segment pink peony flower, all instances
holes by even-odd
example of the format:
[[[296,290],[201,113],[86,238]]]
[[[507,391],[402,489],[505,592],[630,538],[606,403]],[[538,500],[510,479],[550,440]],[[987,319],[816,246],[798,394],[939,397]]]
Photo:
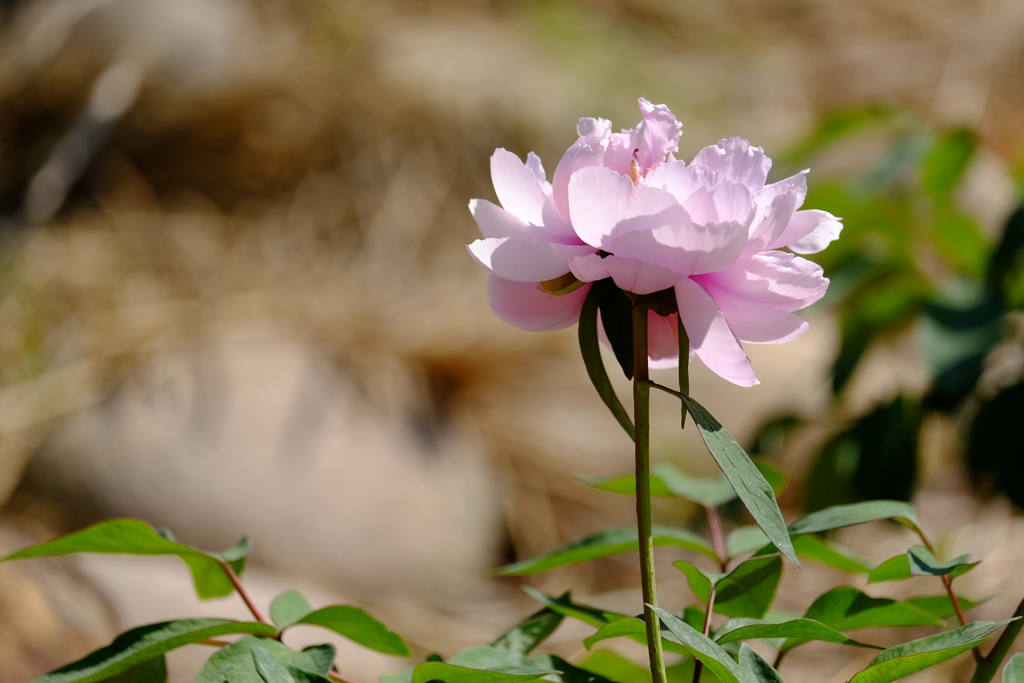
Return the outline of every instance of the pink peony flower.
[[[794,313],[821,298],[829,284],[818,265],[793,254],[818,252],[839,236],[841,222],[825,211],[798,211],[806,195],[805,172],[766,186],[771,160],[744,140],[735,137],[701,150],[689,165],[674,158],[682,127],[666,107],[639,99],[643,120],[633,129],[614,134],[607,120],[582,118],[578,126],[579,138],[560,160],[551,185],[547,183],[539,160],[532,152],[526,164],[502,149],[492,157],[492,176],[502,209],[480,199],[469,205],[485,237],[468,246],[476,260],[492,271],[490,291],[492,309],[505,321],[527,330],[555,329],[575,323],[589,283],[611,277],[619,288],[640,295],[671,289],[693,353],[718,375],[744,387],[758,382],[741,343],[780,343],[792,340],[807,329],[807,323]],[[654,367],[671,367],[679,362],[675,314],[665,317],[650,313],[649,352]]]

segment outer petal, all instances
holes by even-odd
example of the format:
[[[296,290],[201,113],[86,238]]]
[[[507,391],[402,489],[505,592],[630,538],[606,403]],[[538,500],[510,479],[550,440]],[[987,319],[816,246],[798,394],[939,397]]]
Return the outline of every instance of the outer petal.
[[[507,211],[484,199],[472,199],[469,204],[469,208],[481,231],[485,238],[499,238],[515,236],[525,237],[533,236],[529,224]]]
[[[751,386],[759,384],[748,358],[729,326],[724,315],[712,296],[693,280],[685,279],[675,286],[679,314],[690,340],[691,346],[696,354],[708,368],[725,379],[741,386]]]
[[[705,167],[718,174],[719,178],[743,184],[752,191],[758,190],[764,186],[772,162],[770,158],[766,157],[760,147],[751,147],[747,141],[740,138],[721,139],[716,145],[707,147],[700,151],[693,160],[692,165]]]
[[[543,209],[547,196],[535,173],[522,162],[518,156],[504,149],[498,148],[491,157],[491,175],[496,194],[502,207],[526,222],[543,226]]]
[[[611,251],[617,255],[634,258],[665,267],[685,276],[716,271],[726,268],[739,257],[747,241],[747,227],[740,223],[710,223],[706,225],[686,223],[662,226],[651,230],[637,230],[617,236],[611,242]]]
[[[505,238],[489,238],[475,241],[467,247],[474,259],[499,277],[512,281],[536,283],[558,277],[569,272],[569,263],[572,258],[594,252],[589,246],[565,245],[547,242],[521,237],[507,237]]]
[[[648,350],[650,367],[654,369],[664,369],[678,366],[679,361],[678,348],[678,314],[663,316],[649,310],[648,319]]]
[[[730,328],[739,340],[743,342],[766,344],[784,343],[795,339],[808,329],[808,323],[794,313],[764,305],[756,302],[716,295],[715,299],[725,316]]]
[[[573,259],[570,265],[573,274],[580,280],[586,282],[594,281],[611,277],[620,289],[638,294],[647,294],[670,288],[683,277],[679,274],[663,267],[632,258],[625,258],[612,255],[603,258],[597,254],[591,254]]]
[[[807,193],[805,171],[791,177],[765,187],[756,197],[758,208],[757,216],[751,225],[750,242],[745,253],[753,254],[766,249],[784,233],[796,210],[804,201]]]
[[[588,283],[576,291],[566,295],[556,296],[542,290],[534,283],[513,282],[491,275],[488,281],[488,291],[491,308],[499,319],[518,328],[529,331],[555,330],[565,328],[577,322],[587,293],[592,285]]]
[[[820,266],[812,262],[789,253],[775,250],[764,252],[738,261],[728,269],[694,277],[717,300],[744,301],[785,311],[792,312],[810,305],[823,296],[829,283]]]
[[[798,253],[818,253],[839,237],[842,229],[841,219],[837,218],[828,212],[816,210],[795,211],[783,233],[768,247],[772,249],[787,247]]]

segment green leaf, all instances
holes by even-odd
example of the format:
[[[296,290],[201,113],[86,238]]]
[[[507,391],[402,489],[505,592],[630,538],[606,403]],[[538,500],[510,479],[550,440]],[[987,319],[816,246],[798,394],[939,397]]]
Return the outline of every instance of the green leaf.
[[[649,670],[609,650],[600,649],[592,652],[580,663],[581,667],[605,678],[620,683],[651,683],[651,678]]]
[[[223,648],[210,657],[203,669],[195,679],[195,683],[223,683],[227,681],[234,683],[266,683],[266,676],[281,675],[281,669],[267,662],[268,657],[284,667],[285,672],[296,683],[325,683],[335,654],[334,646],[327,644],[310,647],[298,652],[273,639],[249,636]],[[257,666],[262,661],[262,667]]]
[[[321,608],[302,617],[294,625],[301,624],[319,626],[339,634],[365,647],[385,654],[397,656],[409,656],[409,651],[401,636],[388,630],[386,626],[368,614],[365,610],[356,607],[335,605]]]
[[[412,683],[430,683],[434,681],[442,681],[446,683],[515,683],[540,679],[545,673],[527,674],[513,674],[480,670],[439,662],[426,662],[417,666],[413,672]]]
[[[698,428],[705,443],[742,502],[771,541],[791,561],[799,565],[773,490],[742,448],[725,430],[720,423],[698,403],[690,397],[682,397]]]
[[[727,554],[732,558],[762,547],[768,542],[768,538],[757,525],[747,525],[733,529],[729,534],[726,541]],[[777,552],[773,545],[768,545],[766,554]],[[794,545],[797,538],[792,538]]]
[[[735,618],[728,621],[719,628],[715,635],[715,640],[721,645],[736,641],[760,638],[785,638],[807,642],[811,640],[843,644],[865,648],[882,649],[876,646],[863,643],[853,640],[827,625],[813,619],[799,618],[781,622],[774,622],[758,619]]]
[[[950,574],[959,568],[963,574],[963,567],[971,568],[979,563],[970,563],[970,554],[964,554],[946,562],[940,562],[925,546],[917,545],[908,550],[908,562],[911,574],[919,576],[925,575],[938,576]]]
[[[946,619],[955,616],[956,612],[948,595],[942,594],[907,598],[906,603],[931,615],[937,619]],[[976,601],[962,597],[958,597],[958,601],[962,610],[966,611],[986,601]]]
[[[189,619],[152,624],[135,628],[120,635],[108,646],[94,652],[82,659],[63,667],[37,679],[33,683],[89,683],[93,681],[101,681],[128,670],[146,661],[184,645],[220,635],[240,633],[253,633],[273,636],[275,632],[272,626],[254,622],[241,622],[219,619]]]
[[[532,658],[531,661],[541,667],[557,671],[559,674],[550,674],[544,679],[562,683],[613,683],[608,679],[597,673],[572,665],[562,658],[552,655],[539,655]]]
[[[529,595],[557,613],[567,617],[573,618],[595,627],[600,627],[611,621],[626,617],[624,615],[572,602],[569,592],[557,598],[549,596],[526,585],[523,590]]]
[[[1024,683],[1024,653],[1018,653],[1011,657],[1004,667],[1002,677],[1002,683]]]
[[[781,677],[775,669],[744,643],[740,648],[738,659],[740,666],[750,671],[754,675],[754,679],[759,683],[784,683]]]
[[[851,679],[850,683],[887,683],[907,676],[947,660],[969,650],[994,635],[998,629],[1014,619],[998,622],[973,622],[954,630],[941,633],[905,643],[883,651],[872,660],[866,669],[858,673]]]
[[[262,680],[266,683],[296,683],[295,678],[291,674],[285,665],[277,660],[264,649],[258,646],[254,646],[250,651],[250,655],[253,660],[255,670]]]
[[[165,655],[160,655],[142,662],[112,677],[103,679],[103,683],[166,683],[168,679]]]
[[[204,551],[170,540],[173,536],[165,531],[161,533],[145,522],[132,519],[116,519],[102,522],[45,543],[27,548],[4,557],[0,561],[54,556],[82,552],[145,555],[175,555],[181,558],[192,572],[196,593],[203,599],[222,597],[231,593],[235,589],[221,566],[221,561],[230,562],[238,574],[244,567],[244,552],[249,552],[248,540],[244,539],[238,545],[222,553]]]
[[[603,363],[600,351],[600,344],[597,329],[599,290],[595,284],[588,293],[581,310],[578,328],[578,336],[581,353],[589,377],[599,396],[632,440],[634,437],[634,427],[629,416],[616,395]]]
[[[270,616],[275,625],[282,631],[300,620],[314,610],[305,598],[296,591],[288,591],[275,598],[270,607]]]
[[[911,578],[911,575],[908,554],[904,553],[884,561],[870,572],[868,578],[868,584],[874,583],[906,579]]]
[[[719,581],[716,587],[716,596],[713,611],[730,617],[743,617],[762,618],[773,601],[781,577],[782,561],[778,556],[753,558],[741,563]]]
[[[638,536],[636,527],[630,527],[598,532],[572,542],[544,555],[504,566],[495,571],[495,575],[502,576],[525,575],[538,573],[611,555],[638,551]],[[672,546],[697,551],[713,558],[715,552],[706,541],[694,533],[682,528],[655,526],[652,530],[654,546]]]
[[[912,605],[887,598],[873,598],[850,586],[840,586],[829,591],[818,597],[805,613],[805,617],[819,621],[839,631],[874,627],[938,625],[942,622],[931,614]]]
[[[579,478],[580,482],[590,487],[605,491],[634,496],[636,487],[634,474],[617,477],[591,477]],[[675,495],[656,474],[652,474],[650,481],[651,495],[657,497],[674,497]]]
[[[977,135],[969,129],[964,128],[947,132],[938,139],[929,151],[924,160],[923,170],[923,183],[927,192],[933,196],[948,195],[963,175],[974,153],[977,143]]]
[[[817,562],[846,572],[867,574],[871,571],[871,567],[853,551],[838,544],[833,543],[811,534],[793,536],[794,547],[799,557]]]
[[[490,646],[516,652],[524,655],[528,654],[549,636],[560,624],[565,616],[545,607],[526,618],[515,627],[492,642]],[[568,594],[564,594],[562,598],[568,598]]]
[[[646,645],[647,641],[646,625],[643,621],[634,617],[626,617],[610,622],[601,627],[597,632],[583,641],[584,645],[589,649],[595,644],[604,640],[622,637],[627,637],[639,643]],[[662,628],[663,645],[664,649],[681,654],[688,654],[689,650],[676,640],[674,635]]]
[[[911,504],[902,501],[888,500],[873,500],[853,504],[832,506],[812,513],[798,520],[788,527],[791,535],[821,532],[883,519],[892,519],[916,531],[919,529],[915,510]]]
[[[693,477],[671,464],[663,463],[652,468],[652,473],[660,479],[672,494],[699,504],[709,506],[719,506],[736,498],[736,494],[728,479],[724,476],[712,478],[699,478]]]
[[[704,666],[726,683],[758,683],[753,673],[739,666],[726,651],[709,638],[679,619],[659,608],[653,607],[664,625],[677,640],[689,649],[691,654],[702,662]]]
[[[684,560],[675,562],[674,561],[673,566],[680,570],[686,577],[691,590],[698,599],[706,606],[710,595],[711,586],[725,576],[726,574],[707,571],[702,569],[690,562]]]
[[[556,673],[557,669],[541,666],[527,658],[522,654],[499,648],[487,647],[474,647],[459,653],[451,658],[447,663],[468,668],[518,675],[538,675],[543,676]]]

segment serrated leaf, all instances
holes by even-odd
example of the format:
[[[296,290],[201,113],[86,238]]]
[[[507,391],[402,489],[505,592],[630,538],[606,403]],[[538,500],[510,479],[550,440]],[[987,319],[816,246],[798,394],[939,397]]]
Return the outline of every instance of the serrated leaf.
[[[285,667],[285,671],[297,683],[324,683],[335,654],[334,646],[327,644],[310,647],[300,652],[291,649],[274,639],[249,636],[221,649],[210,658],[193,683],[223,683],[227,681],[234,683],[265,683],[265,679],[256,666],[262,655],[253,653],[258,649]],[[278,668],[268,664],[263,667],[266,674],[271,676],[273,671],[279,672]]]
[[[523,591],[557,613],[567,617],[575,619],[595,627],[600,627],[609,622],[627,616],[620,614],[573,602],[568,592],[557,598],[545,594],[528,586],[524,586]]]
[[[1024,653],[1017,653],[1005,664],[1002,676],[1002,683],[1024,683]]]
[[[794,547],[799,557],[817,562],[846,572],[868,574],[872,568],[852,550],[810,534],[793,536]]]
[[[160,655],[142,662],[112,677],[104,679],[102,683],[166,683],[168,679],[165,655]]]
[[[287,591],[273,600],[270,609],[271,620],[282,631],[311,613],[313,609],[305,598],[296,591]]]
[[[866,648],[878,649],[882,648],[851,639],[838,631],[816,620],[804,618],[793,619],[781,622],[775,622],[758,619],[736,618],[728,621],[719,628],[715,635],[715,640],[721,645],[736,641],[763,638],[767,639],[776,638],[792,639],[807,642],[812,640],[843,644]]]
[[[651,683],[651,678],[649,670],[609,650],[599,649],[590,653],[579,665],[585,669],[612,681],[619,683]]]
[[[916,531],[918,527],[916,512],[911,504],[902,501],[888,500],[873,500],[846,505],[836,505],[814,512],[798,520],[789,526],[789,533],[793,535],[800,534],[815,533],[885,519],[892,519]]]
[[[547,607],[532,614],[517,625],[492,642],[491,646],[516,652],[524,655],[528,654],[549,636],[559,625],[565,616],[558,613]],[[567,598],[569,594],[564,594],[562,598]]]
[[[235,589],[221,566],[221,561],[231,562],[236,572],[240,574],[244,566],[244,556],[239,553],[248,550],[248,539],[223,553],[204,551],[168,539],[174,537],[165,530],[161,533],[145,522],[133,519],[115,519],[98,523],[84,529],[38,545],[23,549],[2,558],[0,562],[17,559],[26,559],[80,553],[128,554],[139,555],[174,555],[180,557],[191,570],[197,595],[203,599],[222,597],[231,593]]]
[[[686,576],[691,590],[698,599],[706,606],[710,595],[710,590],[712,585],[723,578],[726,574],[707,571],[688,561],[677,561],[672,564]]]
[[[588,375],[599,396],[631,439],[634,439],[634,427],[631,419],[619,400],[610,381],[601,356],[599,339],[597,330],[599,290],[595,285],[588,293],[581,310],[578,326],[578,336],[580,349]]]
[[[851,679],[850,683],[887,683],[907,676],[947,660],[969,650],[994,635],[997,630],[1014,619],[998,622],[973,622],[954,630],[941,633],[905,643],[883,651],[872,660],[866,669],[858,673]]]
[[[748,646],[744,643],[740,648],[738,658],[738,662],[740,666],[750,671],[758,683],[784,683],[781,677],[776,670]]]
[[[565,545],[544,555],[507,565],[496,570],[494,575],[501,576],[525,575],[538,573],[611,555],[637,551],[639,545],[636,527],[628,527],[594,533]],[[670,546],[697,551],[713,558],[715,552],[706,541],[694,533],[682,528],[655,526],[652,530],[654,546]]]
[[[781,577],[782,563],[780,556],[754,558],[747,560],[736,567],[716,584],[716,596],[713,611],[731,617],[762,618],[773,601]]]
[[[706,409],[690,397],[682,397],[687,409],[697,425],[703,439],[709,450],[747,509],[772,543],[791,561],[799,565],[782,515],[772,488],[744,450]]]
[[[670,633],[712,672],[726,683],[759,683],[753,673],[739,666],[726,651],[709,638],[679,619],[657,607],[652,607]]]
[[[468,668],[440,662],[426,662],[417,666],[413,672],[412,683],[430,683],[434,681],[442,681],[446,683],[515,683],[536,680],[547,674],[540,673],[534,674],[520,675],[480,670]]]
[[[641,620],[634,617],[626,617],[609,622],[601,627],[597,632],[583,641],[585,647],[589,649],[595,644],[604,640],[625,637],[646,645],[647,641],[646,624]],[[689,650],[676,640],[671,633],[662,628],[663,646],[665,650],[688,655]]]
[[[958,570],[963,573],[965,568],[971,568],[979,563],[970,563],[970,554],[965,554],[945,562],[939,562],[928,549],[920,544],[909,549],[907,554],[910,573],[917,576],[944,576]]]
[[[401,636],[388,630],[386,626],[371,616],[363,609],[350,606],[335,605],[318,609],[300,618],[294,625],[300,624],[318,626],[332,631],[369,649],[393,656],[409,656],[409,650]]]
[[[769,542],[767,537],[759,527],[754,525],[745,525],[733,529],[727,537],[726,542],[727,554],[732,558],[762,547]],[[778,552],[773,545],[767,545],[768,553]],[[794,545],[797,538],[792,538]]]
[[[270,625],[253,622],[241,622],[219,619],[188,619],[147,625],[132,629],[120,635],[108,646],[94,652],[82,659],[65,666],[37,679],[33,683],[89,683],[106,679],[132,668],[146,661],[184,645],[220,635],[240,633],[253,633],[274,636],[274,629]]]

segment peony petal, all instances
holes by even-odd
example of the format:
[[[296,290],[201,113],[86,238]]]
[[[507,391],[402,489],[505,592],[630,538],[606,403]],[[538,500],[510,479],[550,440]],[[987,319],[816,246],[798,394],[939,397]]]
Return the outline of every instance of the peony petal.
[[[795,252],[803,254],[820,252],[840,236],[842,224],[840,219],[827,212],[818,210],[795,211],[783,233],[768,247],[772,249],[787,247]]]
[[[639,98],[639,104],[643,119],[640,125],[635,129],[636,133],[637,158],[642,174],[664,162],[667,154],[676,151],[682,130],[682,125],[665,104],[654,105],[644,98]]]
[[[545,192],[545,194],[550,194],[550,184],[548,183],[541,159],[532,151],[528,153],[527,160],[525,164],[526,168],[532,172],[538,183]]]
[[[727,182],[713,187],[702,187],[693,192],[683,204],[693,222],[700,224],[714,222],[738,222],[747,227],[755,217],[756,206],[749,191],[744,185]]]
[[[543,209],[547,196],[534,171],[527,167],[518,156],[504,149],[498,148],[491,157],[491,175],[496,194],[503,208],[526,222],[538,225],[543,225]]]
[[[747,226],[739,223],[711,223],[707,225],[685,223],[661,226],[650,230],[637,230],[616,236],[611,242],[611,251],[617,255],[638,259],[667,268],[686,276],[720,270],[729,266],[739,257],[747,241]]]
[[[724,315],[712,296],[693,280],[686,279],[675,285],[679,314],[690,340],[691,346],[696,354],[708,368],[725,379],[741,386],[752,386],[759,383],[747,357],[738,340],[729,327]]]
[[[807,191],[805,171],[766,187],[755,197],[758,207],[758,214],[751,225],[750,239],[745,254],[753,254],[767,249],[769,245],[777,241],[785,231],[796,210],[804,201]]]
[[[600,139],[606,139],[611,133],[611,129],[612,125],[611,121],[603,118],[585,117],[581,117],[578,122],[577,127],[577,133],[579,137],[583,137],[591,135],[595,136]]]
[[[632,258],[624,258],[613,255],[603,258],[597,254],[592,254],[575,258],[570,263],[571,270],[575,277],[584,282],[594,281],[611,277],[620,289],[637,294],[648,294],[670,288],[681,279],[681,275],[663,267]]]
[[[469,208],[481,231],[485,238],[498,238],[514,236],[531,236],[531,230],[530,225],[512,214],[489,201],[484,199],[472,199],[469,204]]]
[[[648,344],[649,364],[652,369],[664,369],[678,366],[679,359],[678,324],[678,315],[661,316],[653,311],[649,311],[648,318]]]
[[[717,300],[741,300],[792,312],[810,305],[823,296],[829,283],[820,266],[808,260],[786,252],[775,250],[740,259],[727,269],[694,277]]]
[[[513,282],[491,275],[488,281],[488,291],[491,307],[496,316],[503,321],[518,328],[529,331],[557,330],[567,327],[577,322],[587,293],[592,285],[588,284],[569,294],[563,295],[553,295],[541,289],[537,284]]]
[[[703,166],[688,166],[681,162],[669,162],[660,165],[653,169],[646,177],[644,182],[647,186],[665,190],[671,193],[680,203],[684,203],[697,189],[711,185],[711,173]]]
[[[499,277],[510,281],[537,283],[561,276],[569,272],[569,263],[572,258],[594,252],[593,248],[585,245],[564,245],[521,237],[507,237],[503,238],[488,238],[476,241],[467,246],[471,254],[479,263]]]
[[[582,136],[567,150],[560,160],[555,170],[552,181],[552,195],[555,205],[564,218],[574,220],[570,212],[569,191],[570,180],[577,170],[589,167],[602,165],[608,144],[608,128],[605,128],[603,137],[595,134]],[[584,119],[579,123],[583,126]]]
[[[719,176],[719,180],[727,180],[745,185],[750,191],[757,191],[763,187],[772,163],[770,158],[766,157],[760,147],[751,147],[747,141],[740,138],[721,139],[716,145],[704,148],[696,156],[691,165],[696,166],[704,166]]]
[[[730,328],[739,340],[743,342],[766,344],[784,343],[795,339],[808,329],[808,323],[794,313],[764,305],[754,301],[724,297],[716,294],[714,298],[723,312]]]

